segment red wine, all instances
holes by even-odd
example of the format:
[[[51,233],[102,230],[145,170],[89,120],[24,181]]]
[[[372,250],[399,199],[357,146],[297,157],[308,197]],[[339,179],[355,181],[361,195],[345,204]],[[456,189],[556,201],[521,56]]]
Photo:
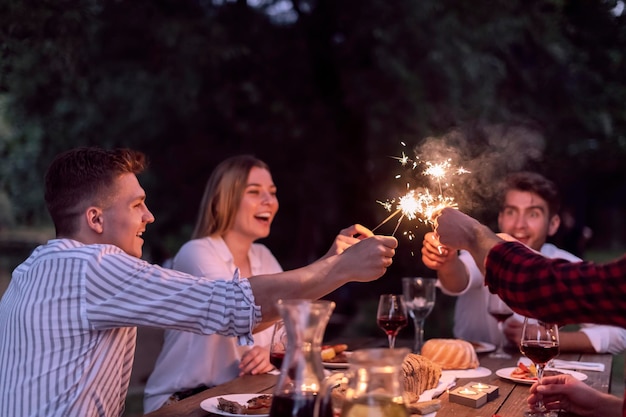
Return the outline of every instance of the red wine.
[[[542,342],[532,341],[528,341],[521,344],[521,349],[522,353],[530,359],[536,364],[544,364],[546,363],[559,354],[559,346],[555,343],[546,341]]]
[[[394,317],[377,318],[377,325],[386,332],[387,335],[395,335],[404,327],[408,325],[408,320],[406,316],[392,316]]]
[[[309,394],[311,395],[299,396],[282,396],[274,395],[269,416],[272,417],[313,417],[315,403],[317,396],[316,394]],[[322,406],[319,417],[333,417],[332,407],[330,402],[326,401]]]
[[[277,369],[281,369],[283,361],[285,354],[285,352],[278,351],[280,352],[271,352],[269,358],[270,363],[276,367]]]
[[[513,316],[513,312],[507,313],[493,312],[489,312],[489,314],[495,318],[498,322],[503,322],[510,317]]]

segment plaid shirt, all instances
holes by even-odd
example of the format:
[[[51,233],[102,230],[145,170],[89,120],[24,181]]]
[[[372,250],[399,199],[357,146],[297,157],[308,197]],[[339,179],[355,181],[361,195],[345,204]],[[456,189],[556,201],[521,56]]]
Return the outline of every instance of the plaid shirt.
[[[579,262],[573,263],[558,259],[549,259],[533,252],[522,244],[514,242],[505,242],[494,247],[487,256],[485,281],[491,292],[498,293],[509,306],[520,314],[560,324],[588,322],[626,327],[626,256],[610,263],[601,265],[590,262]]]
[[[486,260],[486,270],[485,281],[491,292],[497,293],[511,308],[523,315],[561,324],[584,322],[591,322],[626,327],[626,256],[607,264],[599,265],[589,262],[571,263],[563,260],[545,258],[517,242],[506,242],[496,245],[490,252]],[[622,407],[622,416],[626,417],[626,400]]]

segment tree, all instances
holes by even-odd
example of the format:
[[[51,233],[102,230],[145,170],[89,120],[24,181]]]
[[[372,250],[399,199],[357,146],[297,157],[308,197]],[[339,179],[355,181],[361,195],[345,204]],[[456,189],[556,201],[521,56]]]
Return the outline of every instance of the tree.
[[[144,183],[157,221],[151,229],[149,245],[165,244],[171,252],[189,235],[206,178],[217,162],[234,153],[253,153],[271,164],[282,207],[269,242],[286,267],[301,265],[322,254],[338,228],[357,221],[372,227],[386,215],[374,201],[395,195],[403,185],[393,179],[398,162],[388,157],[402,152],[401,141],[421,149],[428,138],[454,144],[462,158],[475,167],[467,197],[476,213],[487,218],[489,187],[505,170],[535,168],[563,184],[581,181],[581,176],[598,176],[607,187],[620,187],[626,182],[619,166],[625,154],[625,16],[613,12],[616,2],[538,0],[473,3],[457,0],[293,1],[293,8],[278,13],[279,1],[267,0],[251,7],[246,1],[144,0],[109,2],[98,0],[31,2],[5,0],[0,6],[0,90],[7,98],[11,133],[0,135],[0,185],[14,201],[19,222],[34,224],[48,220],[41,201],[41,175],[55,153],[76,145],[131,146],[148,152],[153,167]],[[413,257],[406,257],[393,268],[412,271],[421,267]],[[505,158],[491,158],[495,149],[505,153]],[[572,172],[573,163],[583,168]],[[590,191],[591,201],[600,199]]]

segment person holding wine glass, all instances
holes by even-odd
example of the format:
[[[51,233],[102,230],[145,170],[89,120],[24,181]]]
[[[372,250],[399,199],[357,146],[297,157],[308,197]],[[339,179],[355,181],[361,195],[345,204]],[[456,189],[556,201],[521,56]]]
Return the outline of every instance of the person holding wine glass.
[[[386,334],[388,336],[389,348],[395,348],[395,340],[400,330],[408,325],[408,320],[406,307],[402,296],[394,294],[381,294],[379,298],[379,302],[377,310],[377,324]]]
[[[561,324],[569,324],[582,321],[626,327],[626,255],[607,263],[584,262],[572,263],[557,259],[550,259],[520,243],[505,234],[497,235],[477,220],[458,210],[444,207],[435,217],[435,231],[441,243],[451,249],[463,249],[468,251],[485,273],[485,283],[491,292],[499,294],[508,305],[518,313]],[[536,383],[531,386],[528,402],[532,407],[540,398],[544,400],[546,408],[570,411],[582,416],[599,417],[626,417],[626,402],[609,394],[604,394],[568,376],[559,375],[544,377],[541,384]],[[568,302],[554,302],[555,297]]]
[[[520,351],[535,364],[537,372],[537,383],[541,385],[545,367],[547,363],[559,354],[559,334],[558,325],[554,323],[549,323],[532,318],[526,317],[523,324],[520,346]],[[558,417],[557,411],[551,410],[547,410],[541,398],[533,405],[533,409],[529,410],[524,413],[524,417]]]
[[[523,316],[516,314],[499,328],[497,322],[490,319],[487,307],[489,292],[484,283],[484,276],[468,251],[462,250],[458,252],[445,247],[432,232],[425,234],[422,251],[422,260],[428,268],[436,270],[442,292],[448,295],[457,296],[455,307],[453,332],[455,337],[467,340],[489,342],[499,346],[503,332],[511,346],[519,346]],[[578,262],[582,260],[546,241],[556,233],[560,224],[559,210],[560,206],[559,194],[555,184],[540,174],[529,172],[519,172],[508,175],[499,186],[498,199],[500,206],[498,217],[498,226],[501,232],[509,234],[532,249],[541,252],[545,257],[562,259],[572,262]],[[626,329],[614,326],[582,324],[580,331],[561,332],[561,351],[618,353],[626,349]]]
[[[537,382],[531,386],[528,401],[529,407],[533,407],[537,402],[541,401],[547,409],[554,410],[563,410],[579,416],[596,417],[618,417],[623,416],[622,411],[623,399],[611,394],[601,392],[595,389],[571,375],[564,374],[553,376],[543,376],[541,384]]]
[[[413,353],[420,354],[424,341],[424,322],[426,318],[431,312],[434,306],[436,297],[436,279],[432,278],[414,277],[405,277],[402,279],[403,295],[407,309],[414,322],[414,328],[415,332]]]

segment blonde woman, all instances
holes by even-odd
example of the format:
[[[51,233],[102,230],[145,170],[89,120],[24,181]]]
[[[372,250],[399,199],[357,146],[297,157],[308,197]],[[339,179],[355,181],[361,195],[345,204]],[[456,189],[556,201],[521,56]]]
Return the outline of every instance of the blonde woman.
[[[268,166],[262,161],[250,155],[240,155],[225,160],[216,167],[207,183],[192,239],[183,245],[173,260],[173,269],[213,279],[233,275],[237,269],[241,277],[282,272],[281,266],[266,246],[254,242],[269,235],[271,225],[279,207],[275,186]],[[144,411],[149,412],[169,403],[233,379],[242,374],[258,374],[273,370],[269,360],[269,348],[273,327],[254,333],[254,346],[239,346],[236,338],[216,335],[205,336],[183,331],[169,330],[165,332],[164,345],[145,388]],[[372,232],[360,225],[354,225],[341,231],[326,256],[341,252],[364,237],[372,236]]]
[[[241,277],[282,272],[281,266],[266,246],[254,242],[269,235],[271,225],[279,207],[275,186],[269,168],[264,162],[249,155],[240,155],[225,160],[216,167],[206,185],[192,239],[183,245],[173,260],[173,269],[213,279],[233,275],[237,269]],[[268,347],[271,339],[272,327],[254,334],[255,346],[238,346],[236,338],[217,335],[200,335],[184,331],[166,330],[164,338],[164,345],[146,387],[144,411],[149,412],[171,401],[175,401],[206,388],[226,382],[244,373],[256,374],[271,371]]]

